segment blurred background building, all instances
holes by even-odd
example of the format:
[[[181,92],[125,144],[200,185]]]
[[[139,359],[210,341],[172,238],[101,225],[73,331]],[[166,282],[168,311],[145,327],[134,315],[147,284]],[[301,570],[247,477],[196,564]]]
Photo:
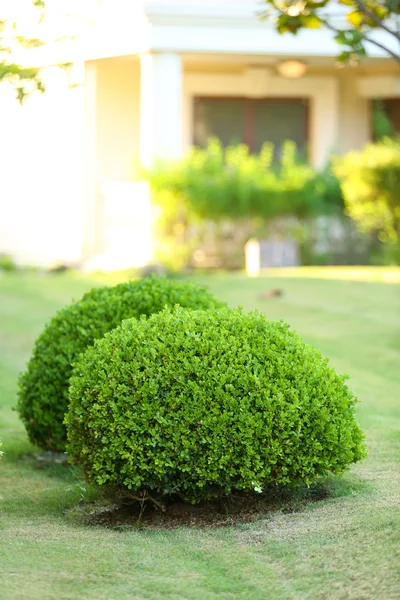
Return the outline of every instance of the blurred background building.
[[[150,165],[153,159],[178,157],[194,144],[205,146],[210,136],[218,136],[223,143],[243,142],[256,152],[266,140],[274,143],[277,154],[285,139],[293,139],[315,167],[323,168],[331,154],[361,148],[373,137],[372,118],[374,100],[380,98],[396,129],[400,131],[400,76],[394,61],[374,47],[359,67],[338,69],[336,65],[337,46],[328,30],[304,31],[295,36],[280,36],[269,23],[258,18],[259,4],[251,0],[162,0],[145,2],[114,0],[98,5],[90,25],[73,40],[57,48],[37,49],[37,59],[49,65],[61,59],[74,61],[72,76],[68,79],[59,69],[49,66],[43,73],[48,88],[45,94],[34,93],[21,107],[15,100],[13,92],[6,84],[0,84],[0,103],[2,108],[0,253],[10,254],[23,264],[84,263],[105,268],[121,268],[149,263],[152,251],[150,198],[148,186],[135,171],[135,164]]]

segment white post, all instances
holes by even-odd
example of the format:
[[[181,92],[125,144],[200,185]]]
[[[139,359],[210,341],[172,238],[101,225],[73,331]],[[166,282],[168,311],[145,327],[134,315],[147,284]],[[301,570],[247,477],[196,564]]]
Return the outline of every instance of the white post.
[[[248,276],[258,276],[260,273],[260,245],[257,239],[250,239],[245,246],[245,256],[246,272]]]
[[[179,54],[162,53],[158,54],[145,54],[141,56],[141,90],[140,123],[140,159],[142,164],[147,167],[151,165],[152,161],[156,158],[175,158],[180,156],[182,151],[182,61]]]
[[[84,211],[83,234],[83,243],[82,254],[85,261],[92,256],[95,251],[96,233],[96,206],[97,184],[97,117],[96,110],[97,88],[97,79],[96,66],[95,62],[85,62],[84,83]]]

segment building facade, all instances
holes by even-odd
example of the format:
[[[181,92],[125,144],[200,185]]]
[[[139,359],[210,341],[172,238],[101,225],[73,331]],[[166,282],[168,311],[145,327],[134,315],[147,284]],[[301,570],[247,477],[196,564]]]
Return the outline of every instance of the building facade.
[[[356,68],[337,68],[335,61],[338,49],[328,30],[304,31],[295,36],[277,34],[270,23],[258,19],[259,3],[249,0],[163,0],[154,1],[116,0],[103,6],[95,25],[71,49],[75,63],[73,88],[58,69],[50,68],[45,72],[48,90],[45,95],[33,94],[22,108],[16,103],[11,90],[1,83],[0,96],[5,121],[1,144],[2,178],[0,236],[0,253],[10,253],[20,264],[84,263],[95,268],[121,268],[146,264],[152,256],[150,196],[136,165],[148,166],[156,158],[177,158],[194,144],[205,145],[209,136],[218,136],[224,143],[245,142],[256,152],[266,140],[274,143],[277,154],[284,140],[293,139],[315,167],[323,168],[331,154],[361,148],[372,136],[372,107],[375,99],[382,99],[396,124],[400,119],[400,76],[393,61],[371,48],[370,57]]]

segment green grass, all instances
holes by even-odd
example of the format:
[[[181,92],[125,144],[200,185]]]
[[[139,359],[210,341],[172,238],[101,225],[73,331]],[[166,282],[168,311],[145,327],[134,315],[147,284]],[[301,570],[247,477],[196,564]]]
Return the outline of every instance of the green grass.
[[[0,597],[5,600],[80,599],[236,599],[383,599],[400,598],[400,285],[347,280],[307,278],[308,271],[300,273],[281,272],[251,280],[242,275],[203,277],[216,295],[232,304],[265,311],[270,318],[287,320],[307,341],[320,348],[338,371],[350,374],[350,384],[361,400],[357,411],[362,428],[366,431],[369,457],[340,479],[331,480],[331,496],[320,502],[299,504],[295,512],[287,512],[285,505],[261,515],[252,523],[226,528],[199,529],[183,527],[172,530],[113,530],[83,525],[76,508],[83,492],[73,469],[60,465],[39,467],[28,455],[33,450],[14,411],[17,375],[28,358],[33,341],[47,319],[66,302],[78,297],[96,282],[71,274],[53,276],[0,274],[0,436],[6,453],[0,463]],[[260,300],[261,291],[279,287],[284,293],[281,298]]]

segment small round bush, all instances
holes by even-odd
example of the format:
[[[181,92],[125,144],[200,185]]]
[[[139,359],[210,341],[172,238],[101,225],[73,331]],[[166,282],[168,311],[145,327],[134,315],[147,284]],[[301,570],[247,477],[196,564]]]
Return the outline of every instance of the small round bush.
[[[95,289],[85,294],[81,300],[61,310],[47,325],[35,343],[32,355],[25,372],[19,378],[19,388],[18,409],[31,441],[45,450],[64,451],[66,442],[66,433],[63,420],[68,407],[68,389],[72,366],[78,355],[96,340],[120,324],[123,319],[148,315],[161,310],[166,306],[172,307],[176,304],[192,309],[203,309],[224,305],[213,297],[211,293],[197,284],[150,276],[141,280]]]
[[[232,310],[184,311],[178,307],[171,311],[163,311],[145,320],[127,320],[88,349],[76,363],[70,386],[70,408],[66,418],[70,457],[82,466],[88,480],[106,488],[126,488],[137,494],[160,495],[178,493],[193,503],[209,498],[227,495],[234,491],[260,491],[270,484],[308,482],[327,472],[340,473],[350,464],[364,456],[363,435],[356,422],[354,411],[356,399],[345,383],[345,378],[336,374],[319,352],[303,342],[285,323],[269,321],[259,313],[244,314],[240,309]]]

